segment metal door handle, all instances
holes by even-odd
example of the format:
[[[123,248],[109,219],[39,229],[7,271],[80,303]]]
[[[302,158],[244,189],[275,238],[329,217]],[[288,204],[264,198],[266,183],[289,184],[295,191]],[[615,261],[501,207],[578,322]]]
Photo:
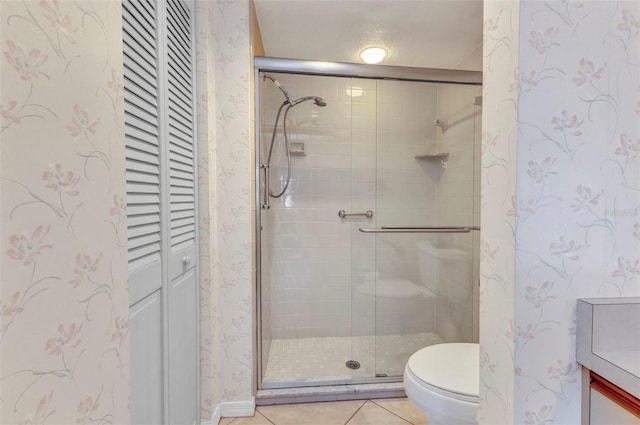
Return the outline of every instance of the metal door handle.
[[[338,211],[338,216],[342,219],[347,218],[345,217],[363,216],[368,218],[372,218],[374,214],[372,210],[367,210],[366,212],[358,213],[348,213],[347,214],[345,210],[342,210]]]
[[[475,230],[480,230],[480,226],[437,226],[415,227],[384,226],[383,226],[380,228],[359,228],[359,231],[363,233],[468,233]]]

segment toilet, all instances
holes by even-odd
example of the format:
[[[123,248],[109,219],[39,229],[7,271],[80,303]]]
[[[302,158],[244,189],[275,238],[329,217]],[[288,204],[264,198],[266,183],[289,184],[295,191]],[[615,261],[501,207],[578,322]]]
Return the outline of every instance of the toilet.
[[[404,389],[409,400],[421,411],[426,415],[429,425],[444,424],[458,425],[463,424],[475,424],[479,405],[479,345],[474,343],[444,343],[426,347],[414,353],[408,360],[404,373]]]
[[[474,343],[442,343],[429,346],[414,353],[407,362],[404,373],[404,389],[410,401],[427,416],[429,425],[446,424],[454,425],[465,424],[475,424],[479,405],[479,345]],[[462,250],[451,247],[434,246],[430,241],[423,241],[418,244],[422,283],[433,293],[438,293],[436,270],[438,261],[444,261],[453,264],[459,264],[463,261],[468,261],[469,256]],[[455,331],[445,339],[455,338]]]

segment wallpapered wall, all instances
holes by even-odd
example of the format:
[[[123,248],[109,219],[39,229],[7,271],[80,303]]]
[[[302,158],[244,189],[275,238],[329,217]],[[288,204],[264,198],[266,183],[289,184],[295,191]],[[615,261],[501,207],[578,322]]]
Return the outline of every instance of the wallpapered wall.
[[[640,5],[637,1],[583,2],[578,1],[522,2],[485,2],[485,79],[483,161],[483,232],[481,340],[482,423],[578,423],[580,418],[580,368],[575,362],[576,298],[599,296],[640,296]],[[500,316],[509,325],[499,326]]]
[[[565,1],[485,2],[485,65],[483,144],[481,359],[481,423],[563,423],[579,421],[578,368],[574,362],[575,302],[576,297],[640,295],[638,191],[640,80],[640,4],[631,0],[616,2]],[[2,287],[0,291],[2,360],[0,372],[3,423],[84,423],[100,417],[116,423],[128,423],[127,312],[120,5],[118,1],[32,1],[1,2],[2,35],[1,198]],[[219,1],[198,5],[209,13],[198,15],[198,64],[207,63],[215,72],[197,75],[208,83],[199,95],[199,123],[209,130],[200,136],[200,183],[212,200],[208,215],[202,214],[201,235],[209,245],[200,258],[212,274],[202,276],[203,420],[220,401],[244,401],[252,399],[251,226],[251,64],[248,1]]]
[[[515,219],[505,208],[515,197],[516,176],[515,149],[517,138],[517,92],[504,82],[513,79],[513,69],[517,67],[519,40],[518,26],[519,2],[507,1],[484,1],[483,88],[482,138],[481,157],[482,170],[481,181],[480,304],[480,398],[479,422],[483,424],[507,424],[513,421],[513,395],[514,389],[513,366],[513,340],[509,337],[510,325],[514,318],[514,284],[515,264],[514,241]]]
[[[251,91],[251,84],[253,61],[251,57],[250,14],[249,1],[243,0],[230,2],[224,1],[216,2],[215,15],[215,58],[216,150],[216,194],[211,206],[217,210],[216,234],[217,238],[217,272],[214,276],[218,292],[217,302],[219,334],[216,344],[220,349],[218,366],[222,387],[221,400],[225,402],[253,400],[253,343],[252,328],[254,324],[252,301],[252,271],[253,265],[252,224],[254,220],[252,212],[252,168],[253,160],[251,143],[253,95]]]
[[[637,207],[639,86],[638,79],[638,5],[633,2],[489,2],[485,2],[483,162],[482,239],[481,376],[483,401],[480,418],[482,423],[578,422],[579,410],[579,382],[574,357],[575,301],[576,297],[630,295],[640,293],[638,261],[640,229]],[[214,5],[215,44],[210,53],[215,64],[215,111],[208,112],[218,120],[214,139],[217,144],[208,163],[217,172],[210,180],[216,196],[209,227],[218,231],[218,255],[211,263],[215,265],[212,306],[214,330],[211,347],[222,347],[210,360],[218,376],[210,403],[214,408],[218,401],[251,400],[252,388],[250,200],[251,163],[250,144],[250,94],[249,11],[247,2],[221,2]]]
[[[34,1],[3,1],[0,6],[0,25],[2,29],[1,86],[1,246],[0,333],[1,351],[0,384],[2,399],[0,422],[4,424],[59,424],[99,422],[106,423],[129,423],[128,314],[122,68],[121,10],[119,1]]]
[[[203,420],[209,420],[219,403],[252,402],[254,375],[252,275],[253,264],[252,229],[252,149],[251,144],[253,96],[251,92],[252,67],[250,27],[250,2],[243,1],[198,1],[196,9],[197,27],[198,129],[201,250],[201,333],[202,355],[201,414]]]
[[[215,239],[216,209],[210,208],[209,199],[215,199],[216,172],[210,172],[216,169],[216,155],[209,152],[215,150],[215,105],[208,101],[214,97],[215,81],[208,69],[214,69],[215,57],[213,26],[215,10],[211,5],[198,2],[195,9],[197,113],[198,184],[199,256],[200,314],[200,342],[201,350],[200,371],[201,375],[200,416],[203,421],[211,419],[213,411],[220,400],[220,379],[214,366],[219,363],[213,343],[218,339],[217,313],[215,301],[218,297],[217,289],[212,285],[211,275],[216,269],[216,243]]]

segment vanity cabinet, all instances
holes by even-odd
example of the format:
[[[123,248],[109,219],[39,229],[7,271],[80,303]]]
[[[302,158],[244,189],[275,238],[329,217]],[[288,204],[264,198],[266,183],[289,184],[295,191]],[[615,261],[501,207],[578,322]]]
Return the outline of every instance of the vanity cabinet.
[[[589,402],[589,425],[640,425],[640,400],[626,392],[594,373],[590,371]]]
[[[578,299],[577,306],[577,321],[576,360],[583,366],[582,383],[582,425],[640,425],[640,327],[640,297]]]

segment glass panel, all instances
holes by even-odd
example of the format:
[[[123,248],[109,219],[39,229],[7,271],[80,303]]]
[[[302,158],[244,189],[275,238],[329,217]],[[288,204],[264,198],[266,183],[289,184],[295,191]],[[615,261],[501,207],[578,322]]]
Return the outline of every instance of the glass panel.
[[[377,134],[377,226],[474,226],[474,139],[476,108],[473,103],[478,89],[472,86],[394,81],[378,81]],[[375,312],[376,342],[375,346],[376,376],[401,376],[409,356],[425,346],[445,342],[473,341],[474,294],[472,268],[474,232],[464,233],[378,233],[376,237],[376,299]]]
[[[345,365],[351,356],[351,222],[339,219],[338,210],[351,211],[352,191],[351,114],[350,79],[289,74],[271,74],[289,94],[294,102],[304,96],[318,96],[325,99],[327,106],[322,108],[311,100],[296,104],[286,115],[291,165],[291,182],[281,198],[270,198],[270,208],[262,211],[261,271],[262,281],[261,297],[263,388],[340,383],[350,382],[353,373]],[[266,163],[278,109],[285,100],[284,94],[268,79],[261,83],[261,162]],[[284,148],[283,114],[275,135],[275,146],[269,166],[271,190],[276,194],[281,191],[286,182],[288,162]]]

